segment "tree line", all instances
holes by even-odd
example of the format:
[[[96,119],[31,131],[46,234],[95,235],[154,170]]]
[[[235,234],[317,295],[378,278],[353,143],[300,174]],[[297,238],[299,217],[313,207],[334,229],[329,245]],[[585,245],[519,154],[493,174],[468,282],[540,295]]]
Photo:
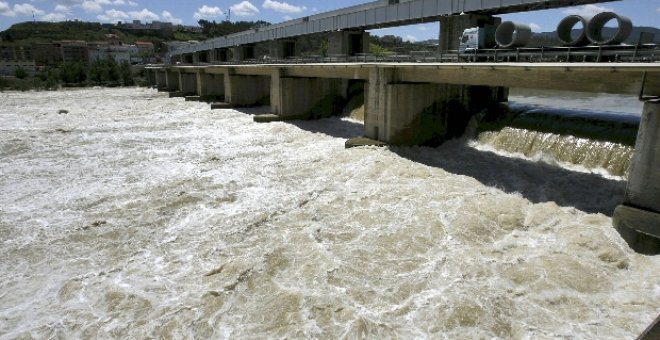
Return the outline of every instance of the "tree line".
[[[62,87],[103,86],[115,87],[116,86],[132,86],[139,82],[140,75],[132,72],[131,65],[126,61],[118,62],[111,58],[94,60],[90,63],[80,62],[67,62],[52,66],[47,66],[38,70],[34,76],[30,76],[24,69],[18,68],[15,70],[14,77],[0,77],[0,89],[26,90],[35,89],[41,89],[50,90]]]

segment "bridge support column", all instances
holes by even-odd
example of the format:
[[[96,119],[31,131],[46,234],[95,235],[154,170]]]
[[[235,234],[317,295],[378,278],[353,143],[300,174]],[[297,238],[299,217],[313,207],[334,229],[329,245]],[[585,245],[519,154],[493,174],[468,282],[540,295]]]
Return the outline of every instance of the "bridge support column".
[[[268,46],[269,50],[269,57],[276,59],[284,59],[301,55],[300,54],[300,49],[295,39],[282,39],[278,40],[270,41]]]
[[[439,47],[441,52],[446,52],[452,50],[458,50],[460,37],[465,29],[475,27],[485,27],[493,30],[492,34],[493,38],[493,42],[486,42],[486,45],[495,44],[494,37],[494,32],[496,28],[501,22],[501,18],[489,16],[490,15],[466,14],[465,15],[441,17],[440,20]]]
[[[362,31],[336,31],[330,33],[328,37],[328,48],[327,52],[328,56],[337,55],[353,56],[358,53],[365,53],[369,52],[369,33]]]
[[[166,90],[171,92],[180,91],[179,72],[176,70],[170,68],[170,69],[165,70],[165,78]]]
[[[149,73],[154,74],[155,78],[154,85],[159,91],[163,91],[168,89],[167,82],[167,75],[168,71],[166,70],[155,69]]]
[[[183,96],[190,96],[197,95],[197,77],[196,73],[189,73],[179,70],[179,90]]]
[[[157,76],[158,78],[157,71],[155,70],[149,69],[145,69],[145,73],[147,77],[147,80],[150,86],[153,87],[158,87],[157,84]]]
[[[237,75],[232,74],[233,72],[229,71],[224,77],[224,81],[225,101],[233,106],[251,106],[265,104],[268,102],[271,82],[270,81],[270,77],[259,76]]]
[[[201,98],[203,100],[210,100],[221,99],[224,95],[224,80],[222,74],[210,74],[206,73],[202,70],[197,72],[197,93]]]
[[[224,48],[218,48],[220,49],[216,49],[216,61],[222,62],[226,62],[229,61],[228,53],[228,49]]]
[[[287,77],[283,70],[275,69],[271,77],[271,90],[270,95],[271,113],[278,116],[279,119],[309,119],[327,117],[337,113],[343,108],[342,105],[345,101],[348,82],[340,79],[314,78]]]
[[[254,49],[254,45],[248,44],[250,45],[243,45],[235,47],[232,48],[233,54],[232,61],[238,62],[250,59],[254,59],[255,58]]]
[[[618,206],[615,210],[613,218],[613,225],[632,249],[640,253],[653,255],[660,254],[660,99],[656,99],[645,102],[634,151],[629,171],[628,182],[623,204]]]
[[[476,86],[424,83],[397,83],[397,71],[393,68],[373,68],[370,72],[370,76],[365,103],[365,137],[396,145],[438,145],[450,139],[462,136],[472,116],[477,113],[507,99],[507,91],[502,88],[493,88],[485,86]]]

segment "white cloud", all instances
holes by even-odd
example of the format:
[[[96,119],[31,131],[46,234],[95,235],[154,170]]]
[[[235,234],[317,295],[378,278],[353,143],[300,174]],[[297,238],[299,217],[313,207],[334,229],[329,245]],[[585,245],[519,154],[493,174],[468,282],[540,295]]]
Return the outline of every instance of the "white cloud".
[[[173,24],[177,25],[181,25],[183,22],[183,20],[178,18],[175,18],[171,13],[167,11],[164,11],[161,13],[161,17],[164,21],[173,23]]]
[[[660,12],[660,7],[659,7],[655,10],[658,12]]]
[[[69,7],[64,5],[59,4],[55,6],[54,11],[58,13],[71,13],[71,11]]]
[[[285,2],[280,2],[272,0],[265,0],[262,5],[262,8],[267,9],[273,10],[277,12],[284,13],[298,13],[302,12],[307,9],[305,6],[297,6],[291,5]]]
[[[8,3],[4,1],[0,1],[0,15],[14,17],[15,15]]]
[[[589,16],[593,16],[598,13],[603,12],[613,11],[613,9],[596,5],[590,4],[577,7],[571,7],[564,10],[563,13],[567,14],[576,15]]]
[[[103,10],[102,6],[97,2],[91,1],[84,1],[81,6],[84,11],[88,13],[101,13]]]
[[[222,15],[223,15],[223,11],[218,7],[212,7],[205,5],[201,6],[203,7],[198,8],[198,10],[194,13],[193,17],[197,20],[204,19],[209,19],[218,17]]]
[[[104,22],[115,22],[129,19],[129,17],[125,12],[113,9],[109,10],[107,10],[104,14],[96,16],[98,17],[96,18]]]
[[[410,35],[406,35],[403,39],[404,41],[415,42],[418,40],[415,36]]]
[[[257,7],[256,7],[248,1],[242,1],[241,3],[235,4],[230,7],[232,13],[233,13],[239,16],[251,16],[255,15],[260,12],[259,11]]]
[[[66,20],[66,16],[65,14],[60,12],[61,13],[49,13],[41,17],[42,22],[43,21],[52,22],[58,22]]]
[[[293,18],[292,16],[286,15],[283,17],[283,20],[288,21],[288,20],[292,20]]]
[[[134,7],[136,7],[140,5],[136,2],[132,1],[128,1],[128,5]]]
[[[529,25],[532,31],[536,31],[537,32],[541,30],[541,26],[535,23],[529,23]]]
[[[24,3],[22,4],[15,4],[13,8],[13,12],[19,15],[29,16],[36,15],[44,15],[45,13],[44,11],[37,8],[30,4]]]
[[[138,12],[134,11],[128,12],[129,16],[136,20],[147,21],[161,20],[160,19],[160,17],[156,14],[144,8],[143,10]]]

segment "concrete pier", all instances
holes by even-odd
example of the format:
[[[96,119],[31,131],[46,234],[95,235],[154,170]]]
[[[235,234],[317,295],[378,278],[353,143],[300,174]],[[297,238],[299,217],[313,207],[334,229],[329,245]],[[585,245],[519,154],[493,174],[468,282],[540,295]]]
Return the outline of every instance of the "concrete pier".
[[[195,71],[193,71],[190,73],[185,70],[179,70],[179,91],[182,92],[184,96],[188,96],[197,95],[197,75]]]
[[[365,53],[369,52],[369,33],[362,31],[337,31],[335,32],[330,32],[328,39],[328,47],[327,54],[330,56],[336,55],[353,56],[358,53]]]
[[[180,91],[180,85],[179,74],[178,70],[171,69],[167,69],[165,73],[166,81],[166,89],[171,92],[176,92]]]
[[[507,100],[508,91],[495,87],[425,83],[400,82],[396,68],[376,68],[371,70],[365,99],[365,137],[396,145],[438,145],[447,140],[461,136],[473,115],[498,103]]]
[[[267,104],[270,94],[270,88],[271,84],[270,77],[247,75],[235,75],[230,69],[224,78],[225,101],[234,106],[252,106],[262,104]]]
[[[284,59],[301,55],[300,54],[300,48],[295,39],[280,39],[268,42],[269,55],[271,58],[278,59]]]
[[[314,78],[289,77],[283,69],[274,69],[271,78],[271,90],[270,94],[271,112],[272,113],[283,119],[290,118],[317,118],[330,116],[337,111],[337,104],[344,101],[346,97],[347,87],[348,82],[340,79]]]
[[[150,75],[153,74],[153,77],[149,77],[149,80],[152,81],[151,84],[154,84],[159,91],[164,91],[168,90],[167,81],[167,76],[168,70],[153,70],[149,72]]]
[[[197,77],[197,95],[203,100],[210,100],[223,99],[225,94],[224,87],[224,76],[221,74],[215,74],[207,73],[202,69],[198,70],[196,75]]]
[[[660,254],[660,99],[653,99],[645,102],[635,147],[629,171],[628,183],[623,204],[616,208],[613,218],[613,225],[634,251],[646,254]]]

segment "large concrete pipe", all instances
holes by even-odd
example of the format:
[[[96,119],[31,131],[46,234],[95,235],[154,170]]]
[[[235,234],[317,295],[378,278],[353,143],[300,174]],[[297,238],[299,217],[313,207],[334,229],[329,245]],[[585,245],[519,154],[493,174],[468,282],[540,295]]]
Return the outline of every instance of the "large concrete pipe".
[[[609,45],[622,43],[630,34],[632,30],[632,23],[629,18],[612,12],[601,12],[594,16],[589,22],[587,28],[587,35],[590,41],[598,45]],[[613,19],[617,21],[616,33],[609,37],[603,37],[603,30],[608,22]]]
[[[589,44],[589,40],[586,33],[588,25],[591,20],[591,17],[585,17],[578,15],[570,15],[561,20],[557,28],[557,34],[560,41],[567,46],[584,46]],[[583,27],[578,30],[578,35],[573,37],[573,31],[578,23]]]
[[[500,24],[496,30],[495,34],[495,38],[498,45],[503,48],[519,47],[524,46],[528,43],[532,35],[530,26],[525,24],[516,23],[509,21],[505,21]]]

